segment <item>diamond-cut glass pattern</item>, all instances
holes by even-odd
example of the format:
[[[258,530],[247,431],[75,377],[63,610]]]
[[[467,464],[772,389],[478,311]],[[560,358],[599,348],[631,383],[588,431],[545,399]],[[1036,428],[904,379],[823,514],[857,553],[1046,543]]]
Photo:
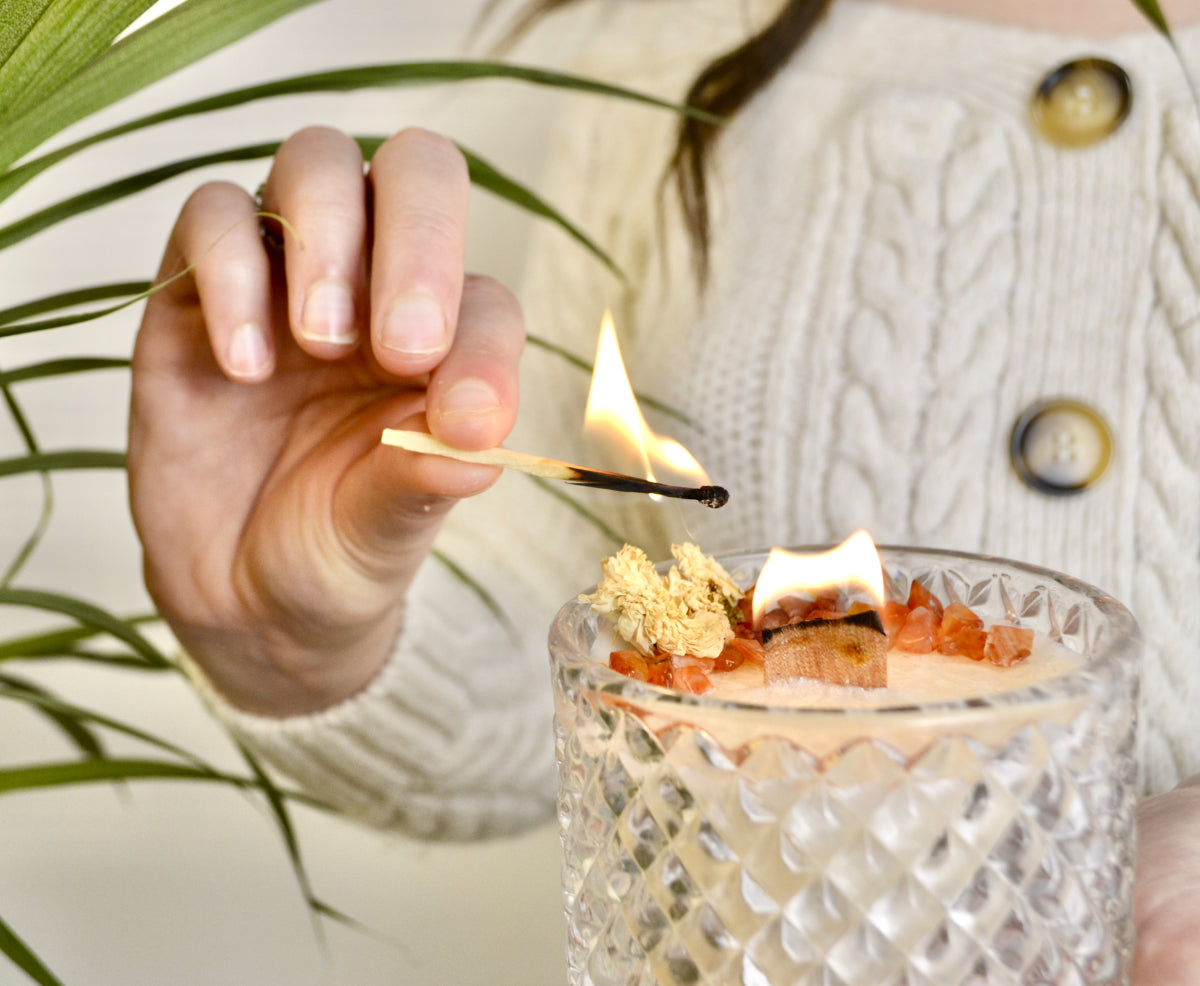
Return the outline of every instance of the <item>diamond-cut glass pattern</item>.
[[[1036,687],[972,702],[855,714],[808,710],[775,710],[682,696],[621,677],[594,660],[595,618],[582,607],[565,607],[552,633],[569,975],[571,986],[710,984],[714,986],[1092,986],[1127,983],[1132,949],[1132,881],[1137,630],[1121,605],[1072,579],[996,560],[905,549],[883,550],[889,578],[902,591],[914,576],[948,599],[961,599],[989,620],[1015,619],[1089,656],[1082,670]],[[725,564],[749,583],[763,559],[744,555]]]

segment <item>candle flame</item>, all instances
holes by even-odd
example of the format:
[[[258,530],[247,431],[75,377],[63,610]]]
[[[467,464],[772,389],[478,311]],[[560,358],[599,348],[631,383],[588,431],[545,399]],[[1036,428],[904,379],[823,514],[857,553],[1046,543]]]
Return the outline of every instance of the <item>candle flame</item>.
[[[621,460],[612,467],[620,471],[642,475],[651,480],[657,480],[655,469],[665,470],[677,481],[688,481],[700,485],[709,485],[708,476],[692,454],[677,440],[655,434],[645,420],[630,382],[620,350],[611,313],[606,311],[602,321],[583,427],[608,453]]]
[[[825,552],[814,554],[793,553],[779,548],[772,549],[756,583],[753,600],[753,621],[755,627],[761,626],[763,617],[779,599],[789,595],[816,595],[823,591],[847,588],[864,591],[870,595],[876,605],[882,606],[884,598],[883,571],[875,545],[866,531],[859,531],[835,548]]]

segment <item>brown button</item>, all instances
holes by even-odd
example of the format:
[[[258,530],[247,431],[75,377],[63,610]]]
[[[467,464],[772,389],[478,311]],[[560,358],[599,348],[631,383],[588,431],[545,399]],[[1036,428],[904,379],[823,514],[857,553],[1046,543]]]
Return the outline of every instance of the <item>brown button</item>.
[[[1110,61],[1098,58],[1083,58],[1062,65],[1047,75],[1034,94],[1031,106],[1032,119],[1039,132],[1049,141],[1065,147],[1083,147],[1099,141],[1115,131],[1128,116],[1132,102],[1132,87],[1129,77],[1121,67]]]
[[[1045,493],[1064,495],[1081,492],[1096,482],[1109,466],[1112,450],[1111,434],[1105,420],[1088,405],[1068,399],[1057,399],[1038,403],[1027,409],[1014,426],[1011,441],[1012,461],[1023,481],[1032,488]]]

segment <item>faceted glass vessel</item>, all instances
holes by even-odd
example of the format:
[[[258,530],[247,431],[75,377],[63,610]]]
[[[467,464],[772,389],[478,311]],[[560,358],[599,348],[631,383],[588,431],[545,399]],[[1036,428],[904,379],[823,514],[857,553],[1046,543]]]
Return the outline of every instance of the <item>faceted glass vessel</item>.
[[[688,695],[630,679],[607,668],[608,631],[584,603],[566,604],[550,631],[570,984],[574,986],[713,984],[748,986],[1115,986],[1128,983],[1132,952],[1136,697],[1140,636],[1130,613],[1112,597],[1064,575],[992,558],[904,548],[882,548],[880,556],[898,599],[916,577],[944,601],[961,600],[986,619],[1029,626],[1085,656],[1079,669],[1030,687],[974,699],[881,709],[798,709]],[[739,555],[720,559],[742,585],[752,584],[766,555]]]

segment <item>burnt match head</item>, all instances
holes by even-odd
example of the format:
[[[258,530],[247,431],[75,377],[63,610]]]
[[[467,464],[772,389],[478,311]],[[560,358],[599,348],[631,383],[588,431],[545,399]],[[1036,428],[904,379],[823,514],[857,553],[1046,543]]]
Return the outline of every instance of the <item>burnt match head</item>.
[[[637,492],[696,501],[712,508],[719,508],[728,502],[729,492],[720,486],[708,485],[697,487],[688,487],[669,485],[642,478],[563,464],[570,472],[562,477],[569,483],[618,492]]]

